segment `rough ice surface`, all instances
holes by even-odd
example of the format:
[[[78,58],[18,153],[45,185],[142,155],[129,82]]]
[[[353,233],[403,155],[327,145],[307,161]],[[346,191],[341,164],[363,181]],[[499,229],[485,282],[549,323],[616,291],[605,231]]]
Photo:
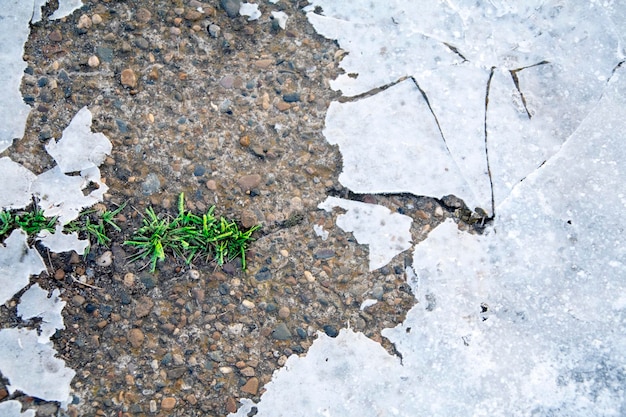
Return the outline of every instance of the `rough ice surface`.
[[[36,275],[46,270],[45,265],[38,251],[29,247],[27,243],[27,234],[20,229],[15,229],[4,241],[0,246],[0,305],[5,303],[28,284],[30,275]]]
[[[59,7],[50,17],[51,20],[54,20],[62,18],[71,14],[76,10],[84,6],[82,0],[59,0]]]
[[[360,334],[343,330],[335,340],[320,335],[303,358],[290,358],[286,366],[275,374],[258,404],[244,399],[238,417],[257,407],[257,416],[360,416],[364,415],[425,416],[626,416],[626,259],[625,230],[622,213],[626,212],[626,69],[622,66],[624,37],[620,31],[626,21],[626,2],[548,1],[522,2],[403,2],[336,2],[316,0],[328,17],[309,16],[314,25],[336,37],[349,54],[342,62],[347,73],[333,84],[347,95],[368,94],[342,104],[347,106],[364,101],[385,104],[371,99],[410,80],[420,87],[437,118],[448,149],[473,193],[481,188],[467,168],[485,169],[485,150],[480,158],[455,152],[454,126],[462,133],[480,132],[480,124],[470,119],[483,120],[483,144],[488,151],[496,215],[484,235],[464,234],[448,219],[414,249],[413,268],[406,276],[419,302],[408,313],[404,322],[383,332],[401,355],[402,363]],[[358,132],[350,138],[341,138],[357,152],[367,153],[369,145]],[[328,123],[351,126],[345,117],[374,117],[375,113],[356,113],[345,112]],[[395,124],[382,107],[379,124]],[[435,53],[443,40],[452,47],[449,52]],[[465,153],[481,141],[467,138]],[[478,100],[481,84],[490,102]],[[455,103],[467,99],[468,109]],[[355,355],[365,363],[355,367]],[[385,85],[382,92],[368,90]],[[366,368],[374,364],[376,375]]]
[[[32,201],[31,192],[30,188],[32,183],[37,177],[31,171],[19,164],[13,161],[8,157],[2,157],[0,160],[0,178],[2,178],[2,186],[0,189],[0,209],[17,209],[27,207]]]
[[[39,343],[47,343],[57,330],[65,329],[65,327],[61,313],[66,303],[59,298],[60,293],[58,289],[53,290],[48,298],[48,292],[44,290],[36,283],[27,290],[21,297],[17,309],[18,315],[24,320],[28,320],[37,317],[42,319],[40,327]]]
[[[33,14],[33,2],[22,0],[4,0],[0,12],[0,95],[3,99],[3,104],[0,108],[0,153],[8,148],[12,143],[14,139],[21,138],[24,133],[26,121],[31,108],[24,103],[20,92],[20,88],[23,72],[27,65],[22,59],[24,45],[30,33],[29,22]]]
[[[37,332],[33,330],[12,328],[0,330],[0,353],[0,370],[5,378],[9,381],[7,388],[11,394],[18,390],[28,395],[50,401],[58,401],[65,405],[70,397],[70,383],[75,374],[73,370],[66,367],[64,361],[55,357],[56,352],[50,343],[44,344],[39,342]]]
[[[256,20],[260,17],[262,13],[258,10],[258,4],[246,3],[241,3],[239,13],[243,16],[248,16],[248,21],[251,21]]]
[[[393,213],[385,207],[379,205],[365,203],[333,197],[328,197],[325,201],[319,204],[318,208],[331,212],[334,207],[339,207],[347,211],[337,217],[337,225],[346,232],[352,232],[355,238],[359,243],[369,245],[369,267],[370,271],[380,268],[390,262],[393,257],[411,247],[411,239],[410,228],[412,221],[410,217],[397,213]]]
[[[27,410],[23,413],[21,412],[22,404],[18,401],[14,400],[11,400],[0,403],[0,414],[4,417],[35,417],[35,410]]]
[[[67,233],[63,233],[63,228],[61,225],[57,225],[54,234],[46,230],[41,231],[37,236],[37,240],[53,252],[60,253],[74,251],[79,254],[83,254],[90,245],[89,239],[79,239],[77,232]]]
[[[53,138],[46,146],[46,151],[52,156],[63,173],[78,172],[90,168],[99,166],[112,151],[112,144],[105,135],[99,132],[95,133],[91,133],[92,115],[87,107],[83,107],[73,118],[70,123],[63,131],[62,138],[57,141]]]
[[[597,102],[616,65],[624,58],[622,31],[616,23],[623,22],[623,2],[609,2],[612,6],[581,0],[565,4],[559,1],[531,1],[518,4],[498,0],[482,4],[461,1],[371,2],[366,1],[342,2],[319,0],[312,3],[323,8],[324,16],[309,12],[307,16],[318,32],[337,41],[348,53],[339,64],[345,71],[330,86],[357,101],[332,104],[327,115],[325,134],[330,143],[338,143],[344,158],[344,169],[340,181],[355,192],[361,192],[368,184],[362,179],[385,163],[383,159],[364,151],[361,137],[369,145],[373,139],[398,145],[400,134],[407,147],[426,143],[435,142],[449,154],[448,159],[436,156],[428,170],[415,177],[420,184],[407,188],[406,180],[386,183],[388,187],[419,194],[414,188],[435,190],[426,193],[437,198],[452,193],[463,199],[470,208],[480,207],[490,214],[508,195],[515,186],[555,153]],[[399,83],[415,82],[416,87],[386,98],[395,100],[387,104],[378,89]],[[402,117],[390,119],[401,105],[415,107],[415,121],[407,125]],[[450,168],[449,158],[455,162],[458,172],[450,172],[440,180],[435,174]],[[450,183],[446,177],[460,175],[467,185],[459,191],[458,181]],[[414,173],[415,168],[406,162],[394,170]],[[374,188],[369,192],[380,192],[380,181],[371,178]],[[364,154],[363,161],[349,156]],[[372,119],[380,107],[380,117]]]

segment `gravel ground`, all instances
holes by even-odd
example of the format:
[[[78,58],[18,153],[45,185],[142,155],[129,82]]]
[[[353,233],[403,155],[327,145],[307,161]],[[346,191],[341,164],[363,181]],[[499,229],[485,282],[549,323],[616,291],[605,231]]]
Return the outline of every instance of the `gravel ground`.
[[[229,17],[218,1],[88,1],[82,10],[60,21],[34,24],[24,56],[29,65],[21,88],[26,102],[33,107],[25,137],[5,153],[37,174],[54,165],[42,147],[51,137],[59,138],[76,111],[88,105],[94,117],[93,130],[102,132],[113,142],[113,153],[101,169],[109,190],[103,205],[111,209],[124,202],[129,203],[117,219],[122,228],[110,248],[95,246],[90,256],[44,254],[50,271],[32,279],[46,289],[60,288],[67,303],[64,313],[66,328],[53,340],[60,355],[77,374],[72,384],[74,399],[67,412],[70,416],[223,416],[236,410],[239,397],[258,399],[274,371],[292,354],[305,354],[319,330],[332,336],[347,325],[382,343],[391,353],[395,349],[380,336],[381,329],[398,324],[415,301],[405,281],[404,268],[411,260],[408,252],[397,256],[390,265],[370,273],[367,268],[367,248],[333,225],[339,212],[327,213],[316,206],[330,195],[381,204],[413,218],[413,242],[418,241],[446,217],[460,216],[456,200],[441,201],[407,195],[352,195],[338,183],[342,155],[322,137],[325,110],[339,95],[328,88],[328,81],[337,75],[337,62],[343,55],[334,43],[317,35],[301,10],[305,2],[281,0],[277,5],[261,2],[262,19],[250,22],[244,17]],[[216,213],[239,220],[246,226],[263,225],[250,249],[247,271],[237,261],[222,267],[198,262],[189,266],[171,257],[152,274],[142,264],[126,262],[132,250],[120,244],[139,226],[145,207],[153,205],[157,212],[174,214],[177,195],[185,191],[188,208],[201,211],[216,204]],[[15,395],[43,416],[62,414],[57,405]],[[2,323],[15,322],[15,300],[0,308]],[[267,16],[278,9],[290,15],[285,31]],[[363,312],[359,307],[367,297],[381,301]],[[330,233],[324,241],[312,229],[317,223]],[[106,262],[107,250],[113,254],[113,263]],[[89,287],[75,282],[83,276]]]

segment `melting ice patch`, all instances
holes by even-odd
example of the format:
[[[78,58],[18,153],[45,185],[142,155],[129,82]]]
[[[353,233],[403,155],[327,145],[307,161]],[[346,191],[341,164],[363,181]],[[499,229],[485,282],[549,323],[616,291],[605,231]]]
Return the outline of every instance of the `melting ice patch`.
[[[21,412],[22,404],[18,401],[14,400],[11,400],[0,403],[0,415],[7,417],[35,417],[35,410],[27,410],[23,413]]]
[[[21,297],[18,305],[17,312],[22,319],[27,320],[37,317],[42,319],[40,330],[39,343],[47,343],[57,330],[65,329],[65,327],[61,313],[66,303],[59,298],[60,292],[56,289],[48,296],[48,292],[42,289],[38,284],[33,284]]]
[[[73,370],[66,367],[64,361],[55,357],[56,352],[50,343],[43,344],[38,341],[39,337],[36,331],[25,329],[10,328],[0,330],[0,368],[3,376],[9,380],[7,387],[11,394],[18,390],[28,395],[51,401],[58,401],[65,405],[70,397],[70,383],[75,374]]]
[[[37,275],[46,269],[42,259],[38,251],[28,246],[26,233],[20,229],[16,229],[0,245],[0,304],[4,304],[14,296],[14,295],[28,284],[30,275]]]
[[[438,198],[452,193],[463,199],[470,208],[481,207],[491,214],[517,184],[554,154],[598,101],[614,69],[624,57],[622,32],[612,19],[619,21],[624,4],[617,2],[613,9],[582,0],[565,4],[560,1],[534,1],[517,4],[501,1],[480,4],[457,1],[433,1],[341,2],[317,0],[312,4],[323,9],[324,16],[309,12],[308,19],[319,33],[338,42],[348,52],[339,65],[346,71],[330,84],[356,102],[333,103],[327,115],[325,135],[330,143],[338,143],[345,158],[341,182],[356,192],[367,192],[363,178],[380,166],[385,158],[366,156],[364,161],[349,157],[363,151],[362,137],[370,147],[375,139],[379,147],[404,140],[408,149],[438,143],[430,169],[411,179],[420,185],[406,186],[407,179],[387,182],[386,186],[414,193],[416,188],[430,190],[427,194]],[[401,106],[408,106],[404,113],[412,111],[416,120],[406,125],[407,116],[390,121]],[[405,88],[391,96],[384,88],[414,81],[416,88]],[[368,192],[376,192],[381,188],[376,179],[369,179],[375,187]],[[441,149],[449,154],[447,158],[440,157]],[[436,175],[442,171],[447,172],[441,179]],[[371,119],[380,108],[380,116]],[[457,166],[451,171],[450,160]]]
[[[348,211],[337,217],[337,225],[346,232],[351,232],[359,243],[369,245],[369,267],[370,271],[380,268],[390,262],[394,256],[410,248],[411,244],[410,228],[412,221],[410,217],[397,213],[393,213],[385,207],[377,205],[342,199],[334,197],[328,197],[325,201],[319,204],[318,208],[331,212],[334,207],[339,207]]]

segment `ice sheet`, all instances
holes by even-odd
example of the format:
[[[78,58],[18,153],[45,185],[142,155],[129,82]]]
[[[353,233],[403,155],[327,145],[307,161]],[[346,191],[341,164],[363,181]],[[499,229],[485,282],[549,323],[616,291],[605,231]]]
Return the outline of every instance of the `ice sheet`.
[[[0,356],[0,370],[5,378],[9,381],[7,388],[11,394],[18,390],[28,395],[50,401],[58,401],[65,405],[70,397],[70,383],[76,373],[65,366],[65,361],[55,357],[56,352],[49,343],[45,344],[39,343],[37,332],[33,330],[10,328],[0,330]]]
[[[347,211],[337,217],[337,224],[343,231],[352,232],[358,243],[369,245],[369,269],[372,271],[382,267],[391,261],[393,257],[411,247],[411,238],[410,229],[412,221],[410,217],[397,213],[393,213],[385,207],[378,205],[365,203],[333,197],[328,197],[325,201],[319,204],[318,208],[331,212],[334,207],[339,207]]]
[[[18,401],[14,400],[11,400],[0,403],[0,415],[7,417],[35,417],[35,410],[27,410],[23,413],[21,412],[22,404]]]
[[[30,275],[36,275],[47,269],[38,251],[29,247],[27,243],[27,234],[20,229],[15,229],[4,241],[0,246],[0,280],[2,284],[0,287],[0,304],[4,304],[23,288],[28,284]]]
[[[37,317],[41,318],[40,330],[40,334],[38,339],[39,343],[48,343],[57,330],[65,329],[63,318],[61,312],[67,303],[59,298],[60,293],[58,289],[53,290],[48,298],[48,292],[44,290],[36,283],[23,293],[17,308],[18,316],[24,320],[28,320]]]
[[[0,160],[0,178],[2,178],[2,186],[0,189],[0,209],[17,209],[25,207],[32,203],[31,190],[31,186],[36,177],[32,172],[21,165],[13,161],[8,157],[2,157]]]

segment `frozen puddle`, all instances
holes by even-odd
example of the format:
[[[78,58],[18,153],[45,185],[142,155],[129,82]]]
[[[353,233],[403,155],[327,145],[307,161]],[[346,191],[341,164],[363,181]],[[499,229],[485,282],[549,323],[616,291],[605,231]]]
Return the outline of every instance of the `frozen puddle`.
[[[316,0],[312,6],[322,6],[324,16],[310,13],[308,18],[322,35],[336,39],[348,54],[341,63],[346,72],[331,85],[352,99],[330,105],[325,134],[329,142],[338,144],[345,160],[340,182],[355,192],[411,192],[438,197],[454,193],[471,207],[481,207],[496,217],[484,236],[461,233],[452,221],[444,222],[413,250],[415,276],[408,280],[419,301],[402,324],[382,332],[396,347],[402,358],[390,356],[378,344],[346,328],[334,340],[321,334],[304,358],[294,356],[274,376],[258,404],[244,398],[237,416],[245,416],[255,407],[258,416],[357,416],[370,415],[421,416],[626,416],[626,251],[622,213],[626,212],[626,73],[622,65],[624,40],[619,29],[626,25],[626,3],[562,2],[541,1],[517,3],[492,0],[484,5],[472,2],[339,2]],[[326,200],[324,208],[332,204],[346,208],[347,203]],[[381,146],[394,151],[380,153]]]

